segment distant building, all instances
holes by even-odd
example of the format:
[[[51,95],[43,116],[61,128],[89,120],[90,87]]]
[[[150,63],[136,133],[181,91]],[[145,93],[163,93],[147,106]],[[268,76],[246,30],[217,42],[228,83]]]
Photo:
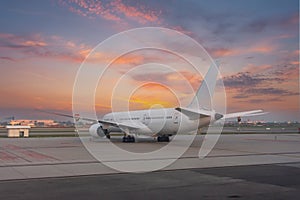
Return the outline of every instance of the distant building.
[[[9,125],[10,126],[6,126],[8,133],[8,137],[29,137],[29,129],[31,128],[30,126],[26,126],[16,125],[15,126]]]
[[[18,120],[11,120],[10,123],[12,125],[18,125],[34,127],[52,127],[57,126],[60,124],[56,122],[53,120],[30,120],[24,119],[20,119]]]

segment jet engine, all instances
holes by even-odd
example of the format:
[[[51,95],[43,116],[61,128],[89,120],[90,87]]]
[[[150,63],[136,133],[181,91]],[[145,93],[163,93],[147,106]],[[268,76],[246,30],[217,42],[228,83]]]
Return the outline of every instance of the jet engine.
[[[106,136],[105,131],[107,131],[103,129],[101,124],[99,123],[97,124],[93,124],[89,129],[89,133],[94,137],[104,137]]]

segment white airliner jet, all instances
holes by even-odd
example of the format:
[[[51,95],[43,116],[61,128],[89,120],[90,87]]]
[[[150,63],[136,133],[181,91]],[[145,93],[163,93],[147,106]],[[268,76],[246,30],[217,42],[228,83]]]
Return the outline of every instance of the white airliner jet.
[[[170,136],[177,134],[187,133],[209,125],[212,122],[222,119],[235,118],[244,116],[248,116],[262,114],[262,110],[254,110],[250,111],[226,114],[221,114],[216,112],[211,108],[203,108],[202,102],[210,104],[214,91],[217,80],[218,70],[216,66],[212,65],[209,69],[205,77],[197,91],[191,103],[186,107],[164,108],[160,109],[142,110],[119,112],[114,112],[106,114],[98,123],[92,125],[89,129],[90,134],[95,138],[104,137],[110,138],[110,132],[124,132],[123,142],[135,142],[135,137],[141,135],[145,136],[156,137],[158,142],[168,142]],[[74,117],[69,115],[59,114],[63,116]],[[96,120],[91,119],[81,118],[84,120]],[[78,115],[76,119],[80,119]]]

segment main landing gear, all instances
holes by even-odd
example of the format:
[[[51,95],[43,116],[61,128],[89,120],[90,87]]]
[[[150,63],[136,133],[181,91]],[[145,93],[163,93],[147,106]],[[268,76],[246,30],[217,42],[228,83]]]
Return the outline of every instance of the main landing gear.
[[[110,139],[110,135],[107,129],[105,129],[103,130],[105,135],[107,139]]]
[[[128,135],[129,136],[124,136],[123,138],[123,142],[126,143],[134,143],[135,141],[135,140],[134,136]]]
[[[158,142],[169,142],[170,140],[168,135],[164,135],[162,136],[158,136],[157,139]]]

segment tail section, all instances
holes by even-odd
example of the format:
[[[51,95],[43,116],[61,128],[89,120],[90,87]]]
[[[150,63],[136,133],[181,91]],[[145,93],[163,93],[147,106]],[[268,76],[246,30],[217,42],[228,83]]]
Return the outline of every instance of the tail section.
[[[219,63],[217,62],[215,63],[213,62],[208,71],[205,77],[195,95],[192,101],[187,107],[187,108],[194,109],[198,109],[202,107],[206,108],[210,110],[212,109],[211,103],[213,98],[215,87],[217,79],[217,76],[219,72]]]

